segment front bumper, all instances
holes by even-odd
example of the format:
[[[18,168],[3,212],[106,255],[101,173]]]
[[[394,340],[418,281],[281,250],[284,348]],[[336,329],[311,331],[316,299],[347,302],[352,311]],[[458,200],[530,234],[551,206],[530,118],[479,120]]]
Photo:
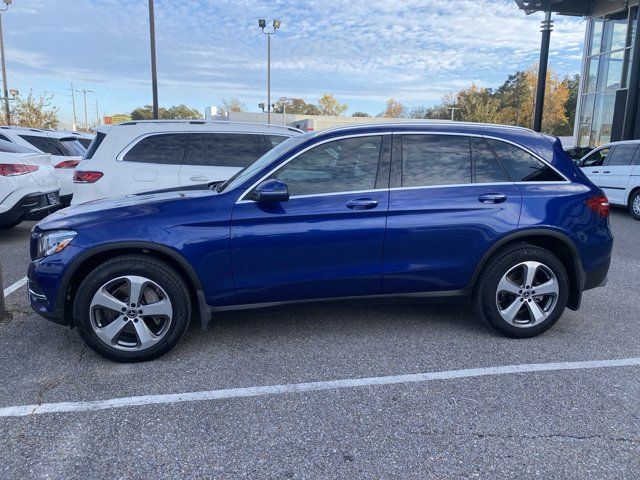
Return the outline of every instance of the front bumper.
[[[59,191],[43,194],[31,194],[24,197],[19,201],[10,209],[0,214],[0,227],[9,227],[26,220],[39,220],[43,218],[54,210],[59,208],[60,202]]]

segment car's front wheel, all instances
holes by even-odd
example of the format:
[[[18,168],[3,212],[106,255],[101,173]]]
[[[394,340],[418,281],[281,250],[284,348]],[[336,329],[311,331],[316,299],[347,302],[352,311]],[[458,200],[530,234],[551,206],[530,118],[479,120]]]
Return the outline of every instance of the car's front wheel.
[[[545,331],[555,324],[565,310],[568,299],[569,283],[565,267],[559,259],[546,249],[527,244],[518,244],[504,249],[489,260],[480,277],[476,290],[474,299],[477,311],[489,325],[507,335],[514,337],[532,337]]]
[[[637,190],[631,195],[629,203],[629,209],[632,216],[635,220],[640,220],[640,189]]]
[[[173,348],[185,333],[190,319],[190,304],[188,292],[181,276],[170,266],[155,258],[138,255],[127,255],[112,259],[95,268],[80,284],[74,302],[74,321],[82,337],[89,347],[98,353],[113,360],[124,362],[151,360],[164,354]]]

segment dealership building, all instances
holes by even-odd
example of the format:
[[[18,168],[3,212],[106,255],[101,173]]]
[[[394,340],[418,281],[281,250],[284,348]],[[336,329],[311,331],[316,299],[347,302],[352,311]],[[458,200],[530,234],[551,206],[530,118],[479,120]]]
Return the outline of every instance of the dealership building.
[[[639,106],[640,86],[640,17],[638,13],[640,0],[515,0],[516,4],[528,13],[539,12],[551,12],[562,15],[584,16],[588,19],[585,38],[580,87],[575,129],[575,137],[579,146],[596,146],[612,141],[640,139],[640,111]]]

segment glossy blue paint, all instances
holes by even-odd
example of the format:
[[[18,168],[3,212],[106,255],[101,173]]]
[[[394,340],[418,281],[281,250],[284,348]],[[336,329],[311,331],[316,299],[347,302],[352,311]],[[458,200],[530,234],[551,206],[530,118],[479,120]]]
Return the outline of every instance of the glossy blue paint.
[[[579,255],[578,261],[586,276],[605,273],[610,258],[612,239],[607,220],[599,217],[585,205],[585,199],[601,193],[564,154],[560,144],[529,130],[506,127],[446,123],[358,126],[300,136],[279,145],[230,182],[222,192],[194,190],[143,195],[91,202],[54,213],[34,228],[32,257],[39,232],[72,228],[78,235],[61,253],[33,260],[27,275],[47,299],[31,298],[34,309],[42,315],[64,320],[70,306],[64,300],[72,281],[77,283],[84,262],[101,255],[113,256],[123,252],[147,250],[171,260],[210,307],[232,307],[237,305],[323,298],[423,292],[468,292],[481,262],[494,246],[523,231],[554,232],[568,239]],[[568,178],[568,182],[545,184],[510,183],[404,189],[389,189],[389,165],[383,157],[376,189],[370,191],[294,197],[285,202],[243,202],[245,192],[298,153],[325,141],[345,136],[414,133],[420,132],[483,136],[514,142],[542,157]],[[482,195],[506,196],[500,203],[483,203]]]

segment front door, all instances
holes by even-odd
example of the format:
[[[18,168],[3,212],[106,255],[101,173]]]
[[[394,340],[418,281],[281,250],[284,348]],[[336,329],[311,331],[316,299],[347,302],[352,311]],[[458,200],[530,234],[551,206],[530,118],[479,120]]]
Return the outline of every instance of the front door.
[[[257,202],[240,198],[232,213],[231,250],[238,303],[243,304],[380,294],[381,290],[381,261],[388,201],[388,163],[390,159],[390,135],[351,137],[323,142],[306,150],[263,179],[276,178],[288,184],[290,200],[277,203]]]
[[[621,205],[625,205],[627,198],[626,190],[630,179],[631,172],[634,168],[633,161],[639,144],[636,143],[632,144],[618,144],[607,157],[602,168],[598,185],[605,193],[612,204]]]
[[[389,209],[384,250],[383,293],[390,294],[459,290],[467,285],[479,260],[496,238],[517,227],[522,201],[519,189],[513,184],[485,141],[479,137],[439,134],[407,134],[394,136]]]
[[[580,166],[582,170],[592,183],[599,186],[600,177],[603,165],[607,156],[609,155],[611,149],[609,147],[605,147],[593,151],[586,157],[581,160]]]

